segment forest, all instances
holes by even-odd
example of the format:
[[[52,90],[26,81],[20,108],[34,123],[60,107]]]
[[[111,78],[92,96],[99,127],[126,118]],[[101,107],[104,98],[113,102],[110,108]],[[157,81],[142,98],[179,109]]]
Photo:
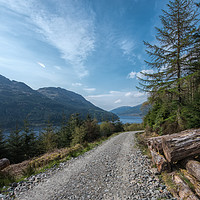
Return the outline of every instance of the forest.
[[[77,143],[86,147],[88,143],[96,141],[100,139],[109,137],[114,133],[125,131],[138,130],[143,130],[143,124],[127,124],[123,125],[120,121],[105,121],[98,125],[98,120],[90,118],[89,114],[85,120],[82,119],[79,114],[72,114],[68,120],[63,114],[63,118],[61,127],[54,127],[49,121],[46,127],[37,134],[33,131],[28,121],[26,119],[24,122],[24,128],[19,128],[16,126],[6,138],[2,131],[0,131],[0,158],[8,158],[11,163],[19,163],[21,162],[43,154],[48,152],[52,152],[57,149],[67,148],[74,147]]]
[[[179,0],[171,1],[167,5],[167,10],[163,10],[160,19],[162,26],[161,28],[156,27],[156,40],[154,44],[150,44],[149,42],[144,42],[149,59],[146,63],[149,67],[153,69],[153,73],[143,73],[144,78],[138,77],[140,81],[138,89],[149,94],[148,102],[152,107],[144,119],[144,123],[147,132],[155,132],[160,135],[175,133],[187,129],[200,127],[200,41],[199,18],[199,10],[200,4],[193,1]]]

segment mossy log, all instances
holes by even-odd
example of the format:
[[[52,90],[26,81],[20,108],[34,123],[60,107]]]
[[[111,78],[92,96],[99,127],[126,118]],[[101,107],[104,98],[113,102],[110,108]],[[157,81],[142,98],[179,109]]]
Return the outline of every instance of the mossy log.
[[[200,181],[200,162],[193,160],[189,160],[186,164],[186,168],[188,172],[192,175],[199,181]]]
[[[173,180],[177,186],[178,190],[178,194],[181,199],[194,200],[199,200],[199,198],[191,191],[189,187],[178,175],[174,175],[173,178]]]
[[[168,135],[162,138],[162,144],[164,155],[168,162],[176,162],[183,159],[200,154],[200,129],[194,129],[196,130],[192,130],[182,131],[182,132],[170,135]]]
[[[10,161],[6,158],[2,158],[4,159],[0,159],[0,170],[2,170],[8,166],[10,165]]]
[[[184,175],[190,182],[193,186],[194,189],[196,193],[199,197],[200,199],[200,183],[197,179],[187,172],[187,170],[181,170],[181,171]]]
[[[153,150],[149,151],[151,152],[152,160],[153,164],[154,164],[156,165],[159,172],[166,171],[164,170],[169,170],[169,164],[166,160],[163,155],[161,155],[157,152]]]

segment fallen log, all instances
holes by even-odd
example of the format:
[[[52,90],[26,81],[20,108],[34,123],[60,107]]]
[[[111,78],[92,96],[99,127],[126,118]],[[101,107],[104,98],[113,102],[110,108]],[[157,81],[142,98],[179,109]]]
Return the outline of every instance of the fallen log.
[[[162,138],[162,145],[164,154],[168,162],[176,162],[180,160],[184,159],[191,156],[199,155],[200,153],[200,129],[197,129],[193,130],[189,130],[174,134],[170,135],[168,135]]]
[[[193,160],[189,160],[186,164],[186,168],[188,172],[196,178],[197,178],[198,181],[200,181],[200,162]]]
[[[162,139],[164,137],[169,136],[167,135],[163,135],[165,136],[161,136],[148,138],[147,143],[147,144],[149,148],[149,149],[153,149],[155,151],[161,153],[159,154],[163,154]]]
[[[188,185],[177,175],[174,175],[173,177],[173,181],[174,181],[178,188],[178,194],[181,199],[193,200],[197,200],[200,198],[196,197],[196,196],[190,189]]]
[[[4,159],[0,159],[0,170],[2,170],[8,166],[10,165],[10,161],[6,158],[2,158]]]
[[[169,170],[169,164],[164,157],[165,156],[160,155],[159,153],[154,151],[154,150],[149,151],[151,152],[152,160],[153,164],[154,164],[156,165],[159,172],[166,171],[164,170]]]
[[[200,197],[200,182],[194,177],[185,170],[181,170],[181,171],[184,175],[190,182],[193,186],[194,190],[199,197]]]

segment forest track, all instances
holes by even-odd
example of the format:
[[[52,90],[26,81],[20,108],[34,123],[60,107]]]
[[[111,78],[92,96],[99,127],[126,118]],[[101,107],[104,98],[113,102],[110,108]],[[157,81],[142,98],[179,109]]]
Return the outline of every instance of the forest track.
[[[55,173],[49,178],[39,183],[35,186],[27,191],[20,193],[16,193],[17,199],[24,200],[50,200],[65,199],[101,200],[99,199],[106,200],[141,199],[150,199],[155,200],[159,198],[172,199],[170,194],[164,185],[160,183],[159,179],[151,172],[149,159],[140,152],[135,145],[135,138],[134,136],[136,132],[125,132],[111,138],[98,147],[71,161],[61,170]]]

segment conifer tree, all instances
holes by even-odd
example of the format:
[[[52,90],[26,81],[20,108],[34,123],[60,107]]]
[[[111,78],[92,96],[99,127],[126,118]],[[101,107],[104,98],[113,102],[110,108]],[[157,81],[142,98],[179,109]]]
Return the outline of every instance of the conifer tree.
[[[196,27],[198,22],[197,15],[198,17],[197,11],[194,6],[194,2],[191,0],[174,0],[169,2],[167,11],[163,10],[163,14],[160,18],[162,24],[162,28],[156,28],[157,32],[156,38],[159,44],[160,45],[153,45],[147,42],[144,42],[147,48],[146,52],[150,57],[152,61],[146,61],[147,64],[154,69],[154,73],[151,74],[147,73],[142,73],[145,78],[140,78],[140,85],[139,89],[150,93],[150,98],[151,103],[157,106],[159,110],[156,115],[158,120],[162,120],[162,118],[166,118],[169,114],[169,108],[176,112],[176,117],[172,119],[175,120],[179,129],[183,129],[183,122],[181,116],[181,107],[184,101],[184,88],[185,90],[184,82],[186,78],[189,74],[193,73],[191,69],[191,57],[192,59],[194,54],[195,42],[194,35],[197,29]],[[162,113],[159,104],[165,104]]]
[[[36,136],[34,132],[30,129],[30,125],[26,119],[24,122],[24,126],[22,134],[22,139],[24,155],[25,159],[28,159],[35,156],[36,154],[37,156],[37,149],[36,140]]]
[[[87,119],[85,120],[83,126],[84,124],[86,134],[85,136],[85,140],[89,142],[93,141],[98,138],[100,137],[100,129],[97,123],[97,120],[92,120],[89,114],[87,115]]]
[[[6,157],[6,153],[5,142],[3,132],[0,128],[0,159]]]
[[[71,132],[69,126],[67,122],[66,117],[64,114],[63,117],[62,125],[59,132],[58,133],[58,147],[61,148],[70,146],[71,140]]]
[[[57,149],[57,134],[56,134],[52,125],[49,121],[46,128],[44,128],[44,131],[40,134],[39,138],[38,142],[39,140],[39,147],[38,147],[40,151],[40,153],[50,152],[51,151],[55,149],[56,147]]]
[[[15,163],[22,162],[24,159],[23,143],[22,139],[22,135],[20,133],[21,130],[20,130],[17,125],[15,129],[13,132],[12,131],[8,137],[7,142],[7,146],[9,157],[8,159],[12,162],[10,163]]]

